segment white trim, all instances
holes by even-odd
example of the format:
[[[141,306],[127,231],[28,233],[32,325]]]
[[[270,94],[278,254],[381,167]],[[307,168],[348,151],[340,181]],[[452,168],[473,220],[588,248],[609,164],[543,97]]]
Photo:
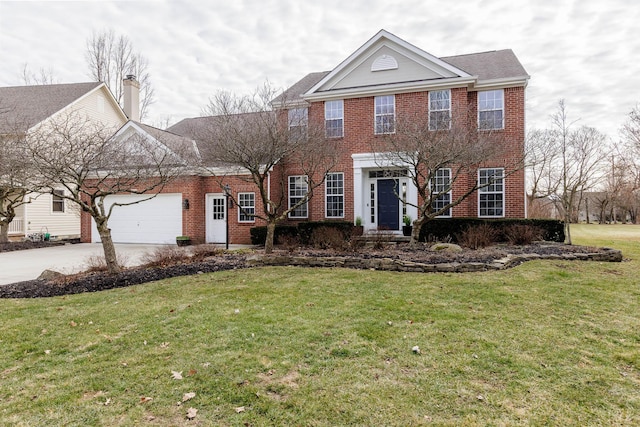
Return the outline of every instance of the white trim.
[[[255,223],[256,201],[256,193],[254,192],[238,192],[237,195],[237,200],[238,212],[237,219],[238,223]],[[242,220],[240,219],[242,212],[240,200],[241,200],[241,195],[246,195],[248,194],[253,196],[253,212],[252,219],[248,220]]]
[[[304,182],[306,186],[306,190],[304,197],[308,194],[309,189],[308,178],[306,175],[288,175],[287,180],[288,186],[287,191],[288,209],[290,209],[292,205],[291,200],[291,178],[303,178],[303,182]],[[302,216],[293,216],[293,211],[288,213],[288,218],[293,219],[305,219],[309,217],[309,201],[307,198],[307,201],[296,208],[297,209],[301,209],[302,207],[306,207],[306,215]]]
[[[384,39],[403,48],[412,53],[426,62],[432,63],[458,76],[465,77],[470,77],[469,74],[440,59],[417,47],[382,29],[375,35],[342,62],[308,91],[302,96],[306,99],[308,99],[306,95],[311,95],[325,84],[343,71],[348,69],[358,57],[364,53],[370,48],[380,41]],[[386,46],[393,49],[393,46]]]
[[[486,167],[484,168],[479,168],[477,176],[478,184],[480,183],[480,175],[481,171],[488,170],[502,170],[502,175],[500,179],[502,186],[502,191],[500,192],[490,191],[492,192],[487,191],[487,187],[479,188],[477,192],[478,193],[477,202],[477,212],[478,218],[504,218],[506,213],[506,180],[504,174],[504,167]],[[487,194],[502,194],[502,215],[480,215],[480,198],[482,193]]]
[[[489,90],[477,91],[477,97],[476,101],[477,105],[477,125],[479,131],[505,130],[505,117],[506,109],[505,100],[504,89],[493,89]],[[500,109],[496,108],[488,109],[480,109],[480,93],[489,93],[491,92],[501,92],[501,102],[502,106]],[[480,113],[489,111],[493,112],[496,111],[502,111],[501,119],[502,119],[500,127],[489,127],[485,128],[480,126]]]
[[[330,138],[344,138],[344,99],[338,99],[336,100],[330,100],[324,101],[324,117],[325,137]],[[341,129],[341,134],[338,136],[327,136],[327,122],[330,120],[341,120],[342,124]],[[341,115],[339,118],[335,118],[327,119],[327,103],[336,103],[340,101],[340,107]]]
[[[386,95],[378,96],[374,97],[374,114],[373,121],[374,135],[378,135],[395,134],[396,132],[396,103],[395,94],[393,95]],[[377,101],[384,97],[392,97],[393,103],[392,101],[393,109],[393,126],[392,124],[393,130],[391,131],[384,131],[384,122],[382,125],[382,131],[378,133],[377,122],[377,117],[385,117],[390,115],[388,113],[382,114],[378,114],[376,111],[377,105]]]
[[[448,89],[462,87],[467,87],[472,88],[478,77],[455,77],[453,78],[430,80],[426,80],[418,82],[405,82],[388,84],[381,86],[367,86],[352,88],[342,89],[312,93],[308,92],[302,95],[305,100],[310,102],[322,100],[343,99],[355,98],[369,96],[377,96],[436,90]]]
[[[329,195],[327,191],[328,190],[328,186],[329,180],[327,176],[325,179],[325,193],[324,210],[325,218],[328,219],[345,218],[345,210],[346,206],[345,201],[345,176],[344,172],[330,172],[326,175],[342,175],[342,194],[333,194]],[[335,197],[340,195],[342,198],[342,215],[338,216],[328,216],[328,200],[329,196]]]
[[[452,197],[452,189],[453,191],[452,185],[453,181],[452,180],[452,168],[449,167],[445,168],[439,168],[436,172],[435,178],[437,179],[437,172],[441,170],[448,170],[449,187],[449,191],[440,195],[441,196],[445,195],[445,194],[449,196],[449,203],[451,203]],[[442,214],[437,216],[437,218],[449,218],[453,217],[453,207],[449,207],[449,214]],[[432,201],[432,207],[435,201],[432,198],[431,203]],[[430,183],[430,185],[438,185],[437,184]],[[437,191],[437,188],[433,190]]]
[[[452,115],[452,98],[450,89],[445,89],[441,90],[434,90],[428,92],[428,126],[429,130],[442,130],[451,129]],[[449,118],[446,129],[437,127],[432,128],[431,114],[432,112],[437,113],[437,112],[448,111],[449,115]],[[448,92],[448,109],[432,109],[432,100],[431,98],[432,94],[440,93],[441,92]],[[435,102],[440,101],[436,99]]]

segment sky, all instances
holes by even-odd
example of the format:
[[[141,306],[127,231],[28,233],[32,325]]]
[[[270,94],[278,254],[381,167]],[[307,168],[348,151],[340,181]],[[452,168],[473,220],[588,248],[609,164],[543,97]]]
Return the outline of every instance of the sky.
[[[564,98],[570,120],[576,124],[595,127],[616,141],[628,114],[640,101],[640,39],[637,35],[637,24],[640,20],[640,4],[635,0],[345,0],[124,0],[16,1],[0,0],[0,86],[24,85],[22,73],[25,66],[35,74],[43,69],[52,75],[56,84],[91,81],[85,57],[87,41],[93,33],[109,29],[129,37],[135,50],[147,58],[155,99],[146,122],[153,125],[173,124],[183,118],[200,116],[209,99],[220,89],[246,95],[268,80],[273,87],[285,89],[310,72],[332,70],[380,30],[384,29],[437,57],[511,48],[531,77],[527,90],[527,129],[550,127],[550,115],[556,112],[560,100]]]

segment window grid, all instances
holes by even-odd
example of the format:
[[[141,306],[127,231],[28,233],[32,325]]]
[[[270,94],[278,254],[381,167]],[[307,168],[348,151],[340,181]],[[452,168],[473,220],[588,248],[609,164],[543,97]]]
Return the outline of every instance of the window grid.
[[[289,176],[289,209],[290,209],[302,200],[306,195],[308,191],[307,176]],[[289,218],[308,218],[308,201],[293,209],[289,214]]]
[[[326,203],[326,218],[344,218],[344,173],[328,173],[326,179],[325,183]]]
[[[479,185],[485,187],[479,188],[479,216],[484,217],[504,217],[504,186],[503,169],[480,169],[479,174]]]
[[[238,193],[238,203],[239,207],[238,212],[238,222],[255,222],[255,193]]]
[[[375,218],[376,210],[375,212],[376,200],[376,184],[371,182],[370,187],[370,221],[372,225],[376,222]]]
[[[442,90],[440,91],[435,91],[429,92],[429,130],[435,130],[450,129],[451,123],[451,99],[450,90]]]
[[[53,190],[52,199],[52,212],[64,213],[65,209],[65,204],[63,196],[64,194],[64,190]]]
[[[288,111],[288,127],[290,132],[290,136],[295,139],[299,139],[304,137],[307,135],[308,117],[308,108],[294,108],[289,110]]]
[[[395,95],[387,95],[385,96],[378,96],[374,98],[375,110],[375,134],[387,134],[395,132]]]
[[[326,137],[331,138],[344,137],[344,109],[343,100],[337,100],[333,101],[325,101],[325,127]]]
[[[435,213],[447,205],[451,203],[451,169],[445,168],[437,170],[434,178],[432,196],[432,207]],[[451,208],[448,208],[439,215],[443,217],[451,217]]]
[[[212,199],[212,220],[226,220],[225,213],[225,199],[222,197],[217,197]]]
[[[478,92],[478,125],[481,130],[504,129],[504,94],[503,90],[494,90],[492,91],[484,91]]]

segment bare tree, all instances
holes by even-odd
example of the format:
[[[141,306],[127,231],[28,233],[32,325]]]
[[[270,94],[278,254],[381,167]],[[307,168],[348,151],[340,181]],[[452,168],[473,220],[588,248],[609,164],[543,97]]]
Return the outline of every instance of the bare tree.
[[[148,60],[141,54],[134,51],[133,44],[126,35],[116,35],[112,28],[101,32],[94,32],[87,42],[86,60],[89,67],[91,77],[97,81],[102,81],[107,85],[118,102],[122,107],[124,94],[123,85],[123,79],[128,75],[135,75],[137,80],[140,84],[140,118],[144,119],[148,111],[149,106],[154,102],[154,94],[148,69]]]
[[[59,117],[30,131],[25,138],[25,150],[38,173],[37,177],[41,184],[41,191],[53,194],[56,189],[65,189],[55,194],[78,205],[82,211],[89,213],[95,221],[102,243],[109,273],[116,273],[122,269],[117,260],[108,222],[114,208],[134,203],[114,203],[108,207],[105,203],[105,197],[120,193],[149,195],[147,199],[137,201],[136,203],[155,197],[169,180],[181,172],[184,162],[175,151],[162,144],[144,137],[121,135],[113,135],[116,129],[94,122],[78,113],[72,113]]]
[[[32,174],[32,169],[28,158],[22,149],[23,147],[16,143],[16,139],[8,136],[0,136],[0,179],[0,243],[4,243],[8,242],[8,236],[9,226],[16,216],[16,209],[22,205],[29,202],[25,197],[29,192],[29,178]]]
[[[399,118],[395,125],[395,131],[379,141],[374,148],[377,153],[376,162],[383,166],[390,166],[406,169],[409,177],[417,190],[418,200],[414,202],[402,199],[400,194],[395,194],[406,204],[417,208],[417,217],[413,222],[413,226],[410,244],[415,244],[419,241],[420,232],[424,224],[445,213],[462,202],[478,190],[502,181],[508,176],[524,168],[524,147],[513,156],[506,156],[502,154],[511,152],[510,142],[490,130],[478,130],[474,114],[463,114],[447,123],[439,123],[437,130],[427,115],[417,114]],[[487,166],[494,168],[492,174],[483,180],[477,179],[478,168]]]
[[[558,111],[551,116],[552,129],[546,131],[545,143],[558,148],[558,153],[554,152],[552,160],[538,166],[540,170],[540,175],[545,177],[539,181],[536,190],[535,197],[549,197],[556,202],[557,207],[561,213],[565,227],[565,234],[567,243],[572,244],[570,225],[576,215],[582,201],[583,194],[595,185],[597,178],[601,177],[606,160],[610,153],[605,135],[593,127],[582,126],[576,129],[572,129],[574,122],[570,122],[564,100],[560,100],[558,104]]]
[[[24,63],[23,68],[21,75],[22,80],[25,85],[42,85],[55,84],[57,79],[54,76],[54,72],[52,68],[47,69],[41,68],[36,72],[32,72],[29,68],[27,63]]]
[[[527,201],[529,207],[535,206],[537,201],[548,198],[551,194],[555,194],[559,183],[553,176],[554,169],[552,166],[556,164],[561,154],[560,147],[556,144],[557,140],[557,136],[556,132],[549,130],[539,130],[535,129],[530,131],[527,135],[526,142],[526,167],[528,174],[528,182]]]
[[[198,128],[192,130],[193,136],[200,141],[201,153],[205,166],[214,173],[222,187],[225,176],[233,175],[252,183],[256,188],[262,203],[261,211],[257,209],[254,216],[265,221],[268,226],[264,252],[271,253],[273,249],[276,224],[298,209],[304,209],[318,187],[324,184],[326,174],[337,164],[340,150],[336,142],[325,139],[324,128],[299,109],[300,115],[286,113],[284,96],[273,106],[272,101],[277,93],[266,83],[250,96],[239,96],[226,92],[219,92],[210,101],[204,112],[213,116],[201,118]],[[300,187],[300,196],[294,203],[288,204],[287,177],[291,174],[302,176],[303,180],[297,183]]]

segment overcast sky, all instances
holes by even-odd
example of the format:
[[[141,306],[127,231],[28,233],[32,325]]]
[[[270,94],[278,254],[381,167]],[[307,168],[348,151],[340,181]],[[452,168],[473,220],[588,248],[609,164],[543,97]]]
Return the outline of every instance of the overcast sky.
[[[90,81],[85,58],[86,42],[93,32],[111,29],[130,38],[135,49],[147,57],[155,96],[148,121],[152,125],[200,115],[209,98],[220,89],[247,94],[267,79],[276,87],[286,88],[309,72],[331,70],[382,28],[438,57],[508,48],[513,50],[531,77],[527,91],[527,119],[529,128],[546,127],[560,99],[565,99],[571,119],[599,129],[615,139],[628,113],[640,100],[640,40],[637,29],[640,21],[640,4],[635,0],[386,0],[290,0],[142,0],[14,1],[0,0],[0,86],[23,85],[22,72],[25,63],[31,71],[50,70],[58,83]]]

